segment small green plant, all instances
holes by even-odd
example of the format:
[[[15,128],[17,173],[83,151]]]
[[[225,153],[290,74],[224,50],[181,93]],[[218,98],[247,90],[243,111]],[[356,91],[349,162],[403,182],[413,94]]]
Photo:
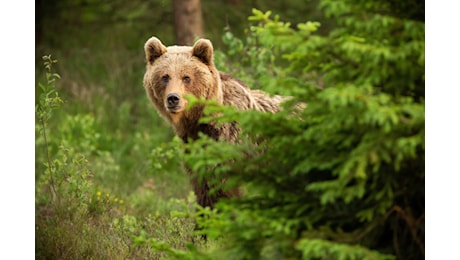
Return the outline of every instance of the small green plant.
[[[56,183],[54,179],[55,169],[51,160],[48,140],[47,133],[47,121],[51,118],[53,110],[57,109],[63,101],[56,90],[55,85],[55,81],[60,78],[59,74],[53,72],[53,65],[58,61],[51,58],[51,55],[42,57],[46,71],[45,73],[46,77],[46,84],[39,83],[39,86],[42,92],[39,99],[39,103],[37,104],[35,109],[37,118],[40,126],[39,131],[42,133],[44,141],[46,158],[46,170],[45,174],[49,180],[48,186],[51,197],[54,202],[57,199],[56,188]]]
[[[38,124],[37,129],[42,134],[44,146],[45,159],[44,166],[45,166],[44,173],[38,172],[38,182],[37,197],[41,202],[50,203],[47,205],[60,206],[66,203],[62,202],[63,197],[69,197],[74,203],[67,205],[68,209],[72,205],[81,209],[87,207],[77,207],[81,201],[88,201],[88,193],[91,187],[88,181],[92,174],[88,166],[88,161],[86,156],[72,147],[68,146],[65,140],[56,140],[52,143],[58,148],[52,152],[51,145],[51,139],[48,133],[48,121],[53,117],[53,112],[64,102],[59,96],[55,83],[60,78],[59,74],[53,72],[53,65],[58,62],[49,55],[41,57],[44,61],[46,84],[38,83],[42,92],[36,107],[36,113]]]

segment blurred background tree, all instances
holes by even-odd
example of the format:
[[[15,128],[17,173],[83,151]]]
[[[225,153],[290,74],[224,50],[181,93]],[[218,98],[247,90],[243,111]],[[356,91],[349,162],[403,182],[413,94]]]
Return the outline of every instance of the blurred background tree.
[[[176,42],[177,45],[184,45],[189,46],[193,45],[195,39],[204,37],[204,28],[201,5],[201,0],[173,0],[174,27]]]

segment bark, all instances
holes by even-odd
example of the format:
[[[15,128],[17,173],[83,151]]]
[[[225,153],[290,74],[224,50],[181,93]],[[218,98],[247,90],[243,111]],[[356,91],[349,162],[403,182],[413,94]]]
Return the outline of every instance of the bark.
[[[177,45],[192,45],[196,38],[200,38],[204,36],[204,30],[202,13],[201,8],[201,4],[200,0],[172,0],[173,4],[174,26],[176,42]]]

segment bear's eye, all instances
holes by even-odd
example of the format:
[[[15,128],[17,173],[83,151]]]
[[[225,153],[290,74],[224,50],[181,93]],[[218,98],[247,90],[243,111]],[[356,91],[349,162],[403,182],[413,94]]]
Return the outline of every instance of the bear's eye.
[[[189,76],[184,76],[183,79],[182,79],[185,84],[191,83],[190,82],[191,80]]]
[[[165,75],[161,77],[161,81],[164,83],[168,83],[170,79],[169,75]]]

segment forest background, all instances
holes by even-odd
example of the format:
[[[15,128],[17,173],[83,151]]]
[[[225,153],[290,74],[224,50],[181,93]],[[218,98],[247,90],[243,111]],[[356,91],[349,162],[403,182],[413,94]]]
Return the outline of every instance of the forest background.
[[[54,5],[44,5],[41,22],[37,22],[35,58],[36,78],[35,104],[40,104],[40,95],[47,91],[39,88],[39,83],[53,85],[64,102],[54,109],[47,123],[50,153],[61,168],[71,169],[63,179],[66,184],[60,192],[61,199],[53,200],[51,193],[40,192],[40,185],[45,185],[40,172],[47,173],[46,156],[39,151],[44,145],[43,134],[37,120],[35,164],[37,192],[35,198],[36,249],[46,243],[54,244],[55,248],[35,252],[39,254],[68,254],[107,255],[111,253],[119,255],[114,246],[108,252],[91,246],[91,241],[103,242],[102,235],[111,234],[106,242],[113,245],[116,240],[119,247],[127,249],[123,253],[140,256],[151,253],[155,256],[171,256],[190,249],[185,241],[192,236],[192,213],[194,209],[187,178],[176,166],[180,161],[174,158],[177,151],[171,148],[170,141],[174,139],[172,131],[157,115],[145,98],[141,83],[144,67],[143,44],[148,37],[155,34],[167,44],[174,44],[174,35],[171,3],[167,1],[152,1],[147,3],[134,1],[129,3],[113,2],[101,5],[86,1],[62,1]],[[327,17],[317,1],[302,3],[296,1],[267,5],[261,1],[234,1],[210,2],[202,1],[202,8],[205,25],[205,36],[213,41],[216,50],[223,52],[217,54],[220,67],[250,81],[251,69],[240,72],[252,62],[251,57],[242,60],[234,54],[242,50],[237,46],[232,46],[232,42],[245,43],[251,37],[250,24],[263,27],[262,15],[249,22],[247,16],[258,17],[251,11],[254,7],[263,11],[272,10],[271,20],[276,13],[280,16],[279,21],[289,21],[295,30],[296,24],[308,21],[318,21],[322,24],[314,34],[325,36],[336,28],[337,22],[333,17]],[[42,57],[49,54],[58,61],[52,69],[61,76],[53,83],[46,77]],[[198,248],[209,252],[220,249],[219,239]],[[74,237],[88,235],[87,243],[71,247],[55,243],[76,244]],[[60,208],[57,200],[69,200],[72,210]],[[99,195],[110,199],[94,204],[77,200],[89,199],[96,201]],[[37,231],[42,217],[47,217],[47,230]],[[165,240],[170,249],[151,241]],[[59,233],[60,242],[48,240]],[[259,39],[258,46],[261,51],[265,47],[263,41]],[[61,248],[71,248],[75,252],[63,252]],[[84,204],[85,212],[74,211]],[[77,187],[69,186],[73,177]],[[80,227],[77,231],[67,225],[76,225]],[[88,221],[74,222],[84,216]],[[42,8],[37,1],[37,12]],[[65,197],[65,192],[75,193]],[[261,88],[258,82],[250,82]],[[265,251],[261,255],[271,255]],[[159,234],[165,237],[158,239]]]

